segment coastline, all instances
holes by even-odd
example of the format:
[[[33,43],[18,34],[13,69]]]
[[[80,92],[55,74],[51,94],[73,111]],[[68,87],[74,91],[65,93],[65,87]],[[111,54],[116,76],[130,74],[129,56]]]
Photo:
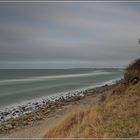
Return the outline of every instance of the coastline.
[[[101,87],[105,85],[111,85],[115,83],[115,82],[120,80],[122,78],[114,78],[116,79],[109,80],[105,82],[103,82],[99,84],[97,84],[90,86],[77,89],[68,91],[66,92],[57,93],[49,96],[46,96],[30,100],[28,100],[14,104],[9,105],[0,107],[0,124],[5,121],[9,120],[10,119],[15,119],[15,118],[23,116],[23,115],[31,112],[35,110],[40,106],[42,106],[45,102],[45,104],[49,104],[50,102],[54,102],[62,98],[66,99],[70,97],[77,96],[84,96],[84,92],[86,92],[91,89],[98,88],[96,87]]]
[[[29,112],[24,113],[21,111],[26,109],[25,108],[21,108],[21,110],[17,110],[14,108],[15,117],[12,117],[4,121],[1,121],[0,126],[0,137],[4,137],[8,134],[15,131],[24,129],[25,128],[32,127],[36,125],[36,123],[43,121],[49,118],[47,117],[52,114],[53,117],[57,116],[56,111],[59,115],[59,111],[60,109],[60,113],[66,106],[70,106],[73,104],[78,104],[78,102],[85,102],[85,104],[90,104],[88,100],[90,100],[93,102],[100,102],[98,101],[102,100],[102,95],[103,97],[105,93],[107,97],[109,95],[109,91],[114,89],[117,85],[119,83],[118,79],[117,81],[112,80],[114,81],[112,83],[107,81],[101,86],[101,85],[94,87],[89,88],[91,89],[86,89],[79,92],[72,94],[74,95],[62,97],[64,96],[62,96],[57,99],[53,101],[47,100],[43,100],[41,105],[38,102],[34,103],[35,108],[33,109]],[[31,106],[28,103],[26,107],[28,108]],[[19,113],[22,112],[21,115],[17,115],[17,116],[15,115]],[[78,105],[77,105],[73,107],[80,106]],[[67,108],[68,112],[70,109]],[[98,96],[98,100],[97,98]]]

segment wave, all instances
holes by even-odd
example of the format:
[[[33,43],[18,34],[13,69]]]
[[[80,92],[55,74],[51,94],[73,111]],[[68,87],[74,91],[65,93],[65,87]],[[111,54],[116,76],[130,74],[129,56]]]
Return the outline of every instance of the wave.
[[[99,75],[105,75],[113,73],[111,72],[96,71],[93,72],[80,74],[74,74],[60,75],[46,76],[31,77],[30,78],[22,79],[14,79],[0,80],[0,85],[6,85],[4,84],[8,85],[11,84],[15,84],[23,82],[33,82],[40,81],[49,80],[58,79],[69,78],[84,77],[92,76],[96,75],[94,76]]]

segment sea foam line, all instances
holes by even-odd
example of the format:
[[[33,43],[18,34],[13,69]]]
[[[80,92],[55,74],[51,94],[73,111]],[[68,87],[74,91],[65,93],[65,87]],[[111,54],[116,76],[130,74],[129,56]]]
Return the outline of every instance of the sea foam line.
[[[0,80],[0,85],[11,84],[15,83],[15,85],[18,81],[18,83],[21,82],[27,82],[40,81],[49,80],[56,79],[71,78],[80,77],[84,77],[98,75],[103,75],[110,74],[113,72],[108,72],[98,71],[94,72],[96,71],[88,73],[80,74],[72,74],[62,75],[48,76],[43,76],[33,77],[25,79],[12,79],[4,80]]]

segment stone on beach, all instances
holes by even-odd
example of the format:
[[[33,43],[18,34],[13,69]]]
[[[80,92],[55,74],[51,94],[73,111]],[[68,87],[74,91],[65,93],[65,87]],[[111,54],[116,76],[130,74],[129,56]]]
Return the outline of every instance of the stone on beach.
[[[13,128],[12,124],[6,124],[5,127],[5,129],[9,129],[8,130]]]

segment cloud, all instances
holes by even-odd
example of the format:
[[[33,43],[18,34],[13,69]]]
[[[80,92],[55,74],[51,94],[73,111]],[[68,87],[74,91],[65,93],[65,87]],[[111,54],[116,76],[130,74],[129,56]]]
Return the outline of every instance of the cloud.
[[[32,66],[27,63],[36,63],[31,67],[43,66],[44,63],[49,67],[53,67],[52,65],[58,66],[55,62],[60,63],[64,67],[70,65],[74,67],[80,67],[81,65],[87,67],[106,67],[104,66],[113,67],[120,67],[126,65],[130,61],[135,58],[139,56],[139,49],[137,45],[137,39],[139,38],[140,32],[139,34],[140,26],[139,10],[140,4],[134,4],[102,3],[67,3],[21,3],[4,4],[0,3],[0,68],[5,67],[17,66],[24,67]]]

